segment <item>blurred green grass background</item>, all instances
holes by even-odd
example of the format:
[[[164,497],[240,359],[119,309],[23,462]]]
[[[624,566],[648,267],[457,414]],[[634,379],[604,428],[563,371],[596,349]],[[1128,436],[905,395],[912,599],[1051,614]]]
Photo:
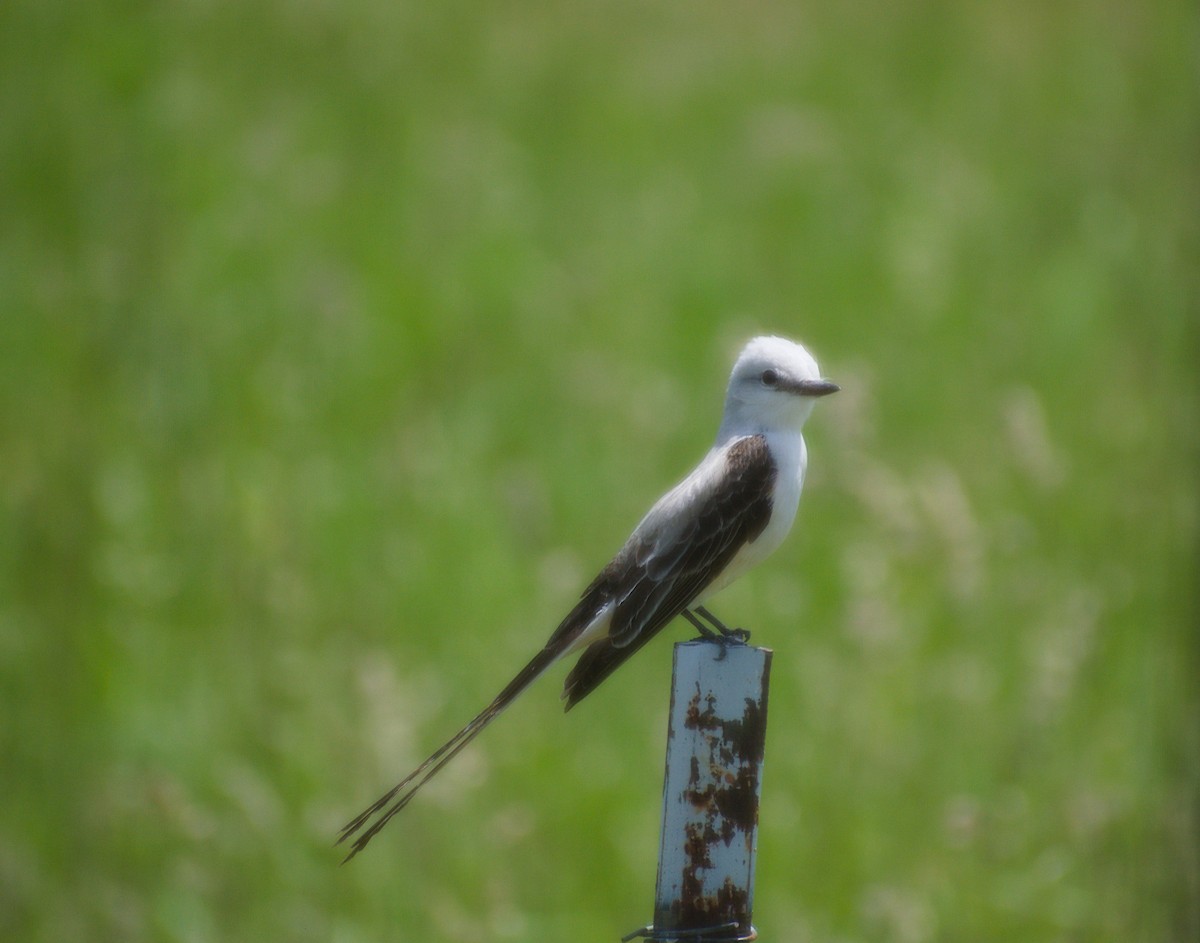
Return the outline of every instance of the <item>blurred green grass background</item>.
[[[600,3],[17,3],[0,7],[0,762],[0,936],[7,940],[614,940],[651,916],[671,646],[664,637],[566,718],[558,713],[557,675],[536,687],[352,866],[337,868],[335,829],[487,701],[544,637],[653,499],[701,454],[714,434],[730,356],[748,335],[769,330],[805,340],[845,392],[822,404],[808,430],[812,469],[797,531],[779,555],[713,604],[776,651],[755,915],[765,941],[1174,941],[1200,936],[1197,650],[1197,17],[1190,3]]]

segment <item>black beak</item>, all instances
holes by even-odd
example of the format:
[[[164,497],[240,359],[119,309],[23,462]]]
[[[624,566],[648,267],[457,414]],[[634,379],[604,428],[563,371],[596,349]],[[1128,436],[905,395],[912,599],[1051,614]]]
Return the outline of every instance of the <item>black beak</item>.
[[[793,388],[796,393],[800,395],[815,397],[823,397],[838,392],[841,388],[836,384],[827,380],[802,380],[796,383]]]

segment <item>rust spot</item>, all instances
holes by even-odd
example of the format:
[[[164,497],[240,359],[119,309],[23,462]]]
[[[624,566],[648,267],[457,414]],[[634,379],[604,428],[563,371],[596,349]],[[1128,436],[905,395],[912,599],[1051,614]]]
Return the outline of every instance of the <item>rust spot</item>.
[[[705,894],[699,881],[694,875],[685,875],[682,888],[681,898],[670,910],[668,928],[681,930],[706,928],[728,923],[735,923],[744,929],[749,929],[751,918],[749,907],[749,892],[735,884],[731,878],[727,878],[714,894]]]
[[[685,829],[684,853],[688,863],[684,878],[686,882],[689,873],[694,880],[696,869],[709,869],[713,867],[709,850],[711,846],[711,827],[697,823],[690,823]]]
[[[704,900],[703,883],[699,872],[711,866],[711,859],[708,854],[707,845],[700,831],[699,823],[693,823],[686,828],[687,837],[685,848],[687,852],[687,863],[681,876],[680,897],[677,903],[679,910],[673,925],[681,927],[686,914],[692,912]]]
[[[757,785],[754,768],[747,766],[740,769],[733,781],[715,792],[712,798],[714,804],[727,823],[723,836],[727,844],[732,841],[734,831],[750,832],[756,827],[758,814]]]
[[[684,719],[685,729],[719,732],[720,756],[723,763],[729,764],[735,758],[743,762],[761,762],[764,755],[766,724],[765,686],[762,698],[757,702],[751,698],[746,698],[742,719],[721,720],[714,711],[715,699],[711,694],[704,698],[699,689],[689,702]]]
[[[726,919],[741,923],[749,921],[750,914],[748,912],[749,895],[746,889],[737,886],[731,878],[727,878],[717,893],[717,906],[722,916]]]
[[[705,699],[698,690],[688,706],[686,724],[690,729],[720,732],[708,739],[712,760],[709,765],[707,781],[702,779],[700,761],[695,755],[690,760],[689,778],[683,798],[698,812],[707,815],[716,823],[717,834],[728,846],[741,832],[749,842],[749,835],[757,825],[757,772],[764,754],[766,713],[754,699],[746,698],[742,718],[734,720],[722,720],[716,717],[712,695]]]
[[[715,698],[711,693],[706,697],[703,696],[697,683],[695,695],[690,699],[685,714],[684,723],[685,729],[698,730],[716,730],[721,728],[721,721],[717,718],[714,710]],[[701,710],[702,700],[706,706]]]
[[[723,742],[728,745],[727,750],[740,761],[756,763],[761,762],[764,754],[766,723],[766,709],[751,698],[746,698],[743,715],[740,720],[729,720],[721,724]]]
[[[688,782],[683,794],[685,800],[689,802],[696,810],[704,810],[710,802],[711,787],[701,788],[701,778],[699,758],[693,755],[690,760],[690,768]]]

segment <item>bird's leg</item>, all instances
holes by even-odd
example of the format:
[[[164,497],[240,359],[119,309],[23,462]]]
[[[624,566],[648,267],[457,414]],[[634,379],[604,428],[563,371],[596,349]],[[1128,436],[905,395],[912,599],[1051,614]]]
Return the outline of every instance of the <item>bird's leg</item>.
[[[698,605],[694,612],[707,621],[720,635],[726,641],[748,642],[751,633],[742,627],[731,629],[704,607]]]
[[[698,607],[694,609],[684,609],[681,614],[699,631],[701,638],[712,641],[744,643],[748,641],[750,635],[749,631],[741,628],[731,629],[704,607]]]
[[[719,634],[708,627],[689,609],[683,609],[682,613],[700,633],[699,641],[714,642],[720,646],[720,652],[716,660],[719,661],[725,659],[727,646],[731,641],[731,636],[726,633]]]
[[[700,634],[701,639],[712,641],[722,641],[724,637],[719,635],[707,626],[690,610],[686,608],[682,610],[682,615],[697,629]]]

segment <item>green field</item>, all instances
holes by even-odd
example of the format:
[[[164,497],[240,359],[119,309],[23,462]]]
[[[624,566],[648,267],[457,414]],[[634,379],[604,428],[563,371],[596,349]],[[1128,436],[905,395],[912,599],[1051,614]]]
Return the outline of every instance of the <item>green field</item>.
[[[554,670],[347,868],[330,844],[339,826],[480,708],[540,644],[651,502],[709,447],[736,347],[763,330],[804,340],[844,392],[821,403],[809,427],[810,473],[797,530],[771,561],[712,603],[775,652],[754,916],[764,942],[967,941],[1170,943],[1200,938],[1200,656],[1197,601],[1200,128],[1195,4],[1115,2],[583,3],[65,3],[13,0],[0,6],[0,931],[4,941],[614,941],[651,917],[672,640],[690,637],[677,625],[564,718]]]

